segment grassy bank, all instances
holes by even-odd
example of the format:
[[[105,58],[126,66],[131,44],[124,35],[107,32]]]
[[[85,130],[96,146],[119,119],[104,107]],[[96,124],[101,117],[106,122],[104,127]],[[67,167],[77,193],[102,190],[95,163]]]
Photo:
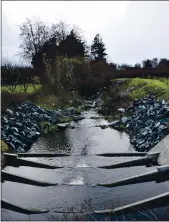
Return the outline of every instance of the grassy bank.
[[[154,79],[146,78],[120,78],[116,79],[113,79],[112,82],[119,80],[125,80],[123,83],[118,86],[111,86],[105,91],[101,94],[101,96],[103,100],[103,105],[101,110],[99,111],[109,120],[107,121],[112,121],[120,119],[119,112],[116,110],[121,107],[126,108],[131,104],[134,99],[141,99],[145,96],[151,93],[155,95],[157,99],[163,99],[167,101],[169,101],[169,78],[158,78]]]
[[[8,90],[5,86],[1,87],[1,109],[2,115],[5,113],[7,108],[12,109],[17,104],[24,101],[31,101],[36,105],[40,106],[47,109],[51,109],[55,110],[59,108],[75,107],[78,111],[80,111],[82,102],[82,98],[76,93],[72,93],[65,90],[63,90],[58,94],[54,93],[50,88],[46,86],[36,85],[35,88],[31,85],[29,85],[27,92],[23,92],[21,87],[18,85],[14,91],[12,92]],[[1,152],[10,152],[7,145],[2,141],[1,142]],[[45,132],[52,132],[56,130],[56,126],[51,126],[49,130],[47,127]],[[60,122],[70,122],[71,118],[66,117],[68,118],[61,119]],[[43,126],[45,126],[49,123],[43,122],[45,123],[42,122]]]
[[[169,100],[169,78],[148,79],[140,78],[134,78],[132,79],[127,79],[126,83],[123,85],[119,87],[121,91],[127,91],[125,90],[132,88],[130,87],[135,87],[135,88],[130,94],[131,99],[140,99],[147,95],[147,94],[152,93],[156,96],[157,99],[162,99]]]
[[[80,96],[76,95],[73,96],[70,92],[64,91],[58,95],[52,92],[50,88],[38,84],[34,86],[36,87],[35,88],[31,85],[29,85],[27,90],[28,91],[24,92],[22,87],[18,84],[16,88],[12,93],[6,86],[1,86],[1,96],[2,100],[1,105],[2,112],[6,110],[8,108],[10,108],[11,104],[15,104],[24,101],[28,100],[44,108],[51,109],[55,109],[63,107],[67,107],[71,106],[78,107],[80,104],[81,99]]]

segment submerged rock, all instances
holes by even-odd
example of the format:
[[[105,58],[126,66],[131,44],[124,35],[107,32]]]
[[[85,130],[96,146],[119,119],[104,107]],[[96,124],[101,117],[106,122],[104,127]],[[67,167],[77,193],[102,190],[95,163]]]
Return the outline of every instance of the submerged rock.
[[[123,108],[119,108],[118,111],[124,113],[125,111],[125,109]]]
[[[79,121],[85,119],[85,117],[79,116],[74,116],[73,119],[75,121]]]
[[[102,118],[97,116],[94,116],[90,117],[90,119],[98,119]]]
[[[117,120],[115,121],[114,121],[110,123],[109,122],[109,127],[113,127],[111,128],[118,126],[120,123],[121,122]]]
[[[60,123],[56,125],[60,128],[66,128],[71,124],[67,123]]]
[[[109,127],[109,125],[104,124],[93,126],[95,127],[99,127],[103,129],[105,129]]]
[[[104,129],[108,128],[110,126],[106,125],[100,125],[101,128]]]

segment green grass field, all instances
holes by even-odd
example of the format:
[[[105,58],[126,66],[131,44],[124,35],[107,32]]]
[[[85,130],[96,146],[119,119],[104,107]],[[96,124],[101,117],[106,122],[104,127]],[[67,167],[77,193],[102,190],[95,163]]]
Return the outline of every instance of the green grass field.
[[[34,88],[32,85],[29,85],[27,91],[25,92],[30,94],[33,93],[37,91],[41,88],[41,85],[36,84],[35,87],[35,91]],[[18,93],[21,92],[23,93],[24,91],[19,84],[18,86],[17,84],[15,91],[14,89],[13,93]],[[12,93],[6,86],[1,86],[1,92],[7,91],[6,92]]]
[[[12,98],[14,100],[16,96],[16,101],[18,102],[19,100],[19,96],[23,101],[23,99],[28,100],[30,99],[29,95],[33,95],[34,93],[33,101],[35,104],[47,109],[56,109],[56,107],[58,108],[61,106],[68,107],[71,105],[70,102],[72,100],[72,96],[68,93],[64,92],[65,93],[57,97],[56,95],[51,93],[49,89],[46,90],[42,89],[42,85],[39,84],[35,85],[35,91],[33,85],[29,85],[27,90],[25,94],[25,92],[21,87],[20,85],[17,85],[15,90],[13,92],[10,90],[5,86],[1,86],[1,92],[7,92],[7,93],[9,96],[9,100]],[[41,96],[34,94],[36,92],[40,92],[40,91],[42,92]],[[2,94],[1,94],[2,96],[4,95]],[[14,97],[10,97],[13,96],[15,96]],[[6,105],[5,108],[6,110]]]

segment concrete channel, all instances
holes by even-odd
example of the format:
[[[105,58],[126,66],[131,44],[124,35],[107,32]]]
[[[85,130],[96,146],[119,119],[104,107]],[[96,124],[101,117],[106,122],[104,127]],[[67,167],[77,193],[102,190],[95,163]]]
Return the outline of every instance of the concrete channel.
[[[100,167],[101,168],[105,168],[109,170],[122,167],[129,167],[147,165],[147,164],[154,165],[158,165],[156,169],[150,172],[141,174],[124,179],[113,183],[106,184],[96,184],[99,186],[112,187],[121,186],[152,181],[156,181],[156,183],[164,182],[169,179],[169,135],[168,135],[148,153],[144,152],[140,153],[133,152],[127,153],[110,153],[96,154],[96,156],[114,157],[119,156],[138,156],[142,157],[136,160],[128,161],[112,165]],[[99,214],[121,214],[121,212],[126,213],[135,212],[137,209],[137,207],[144,207],[151,208],[155,207],[168,205],[169,201],[169,192],[167,192],[156,196],[129,204],[118,208],[94,211],[94,213]],[[20,165],[37,167],[41,167],[51,169],[61,168],[59,167],[35,162],[21,159],[20,157],[65,157],[71,155],[52,153],[18,153],[17,155],[13,154],[4,154],[7,156],[8,162],[13,162],[13,164]],[[19,176],[19,175],[8,173],[2,169],[1,174],[2,183],[5,180],[22,183],[25,183],[37,186],[54,186],[58,184],[54,183],[48,183]],[[48,212],[44,210],[33,209],[25,209],[19,206],[13,204],[6,200],[2,199],[1,203],[3,208],[10,209],[27,214],[41,213]]]
[[[147,157],[150,159],[154,156],[158,165],[157,170],[144,174],[137,175],[111,184],[98,184],[101,186],[113,187],[126,185],[139,183],[151,181],[155,180],[158,183],[166,181],[169,179],[169,135],[168,135],[148,153]],[[149,209],[157,207],[166,206],[168,206],[169,202],[169,192],[168,192],[149,198],[126,205],[113,209],[102,210],[94,211],[94,213],[98,214],[119,215],[127,213],[132,213],[137,211],[137,208],[141,208],[142,207]]]
[[[157,161],[159,165],[168,165],[169,163],[169,135],[167,135],[164,139],[153,148],[151,150],[152,154],[154,152],[160,152],[160,154]]]

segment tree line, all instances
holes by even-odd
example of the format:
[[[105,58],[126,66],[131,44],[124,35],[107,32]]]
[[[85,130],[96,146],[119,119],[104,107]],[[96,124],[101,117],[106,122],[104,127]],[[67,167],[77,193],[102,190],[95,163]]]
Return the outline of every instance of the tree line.
[[[20,27],[20,34],[21,42],[20,47],[22,50],[22,54],[26,59],[35,60],[37,55],[41,53],[46,53],[50,57],[58,55],[62,56],[66,56],[70,58],[73,57],[88,57],[91,59],[99,60],[100,59],[105,59],[106,55],[107,55],[105,45],[103,42],[102,38],[99,33],[94,37],[92,45],[89,47],[81,34],[81,29],[77,26],[71,27],[67,24],[61,21],[57,23],[53,24],[49,27],[38,20],[34,21],[27,19]]]
[[[22,55],[26,58],[32,60],[32,64],[35,59],[38,53],[46,53],[50,57],[60,55],[66,56],[70,58],[73,57],[87,57],[92,60],[98,61],[103,59],[106,60],[107,53],[106,52],[106,48],[101,36],[99,33],[95,36],[91,45],[92,46],[88,46],[84,39],[84,38],[81,34],[81,30],[76,25],[72,28],[67,24],[61,21],[57,23],[53,24],[49,27],[41,22],[40,20],[32,21],[28,18],[20,27],[20,31],[21,42],[20,47],[22,50]],[[169,67],[169,59],[163,58],[160,59],[156,58],[151,59],[147,59],[142,61],[142,63],[136,63],[134,66],[126,64],[119,65],[114,63],[110,63],[110,66],[114,66],[116,68],[122,68],[126,69],[133,68],[155,68],[159,66],[164,66]]]
[[[90,88],[98,88],[104,85],[113,77],[142,77],[150,75],[169,75],[169,60],[165,58],[157,59],[158,58],[148,59],[134,65],[122,64],[120,65],[112,62],[108,62],[106,58],[107,54],[106,47],[100,34],[96,34],[90,46],[86,43],[81,30],[77,25],[72,27],[64,22],[54,23],[48,26],[39,20],[32,21],[27,19],[20,27],[20,48],[22,51],[21,55],[26,59],[30,61],[33,67],[13,67],[9,62],[2,64],[2,74],[1,83],[7,85],[22,84],[33,82],[33,75],[39,76],[41,84],[45,84],[50,79],[56,79],[57,85],[61,84],[63,88],[64,83],[65,84],[75,86],[79,85],[87,90]],[[60,79],[65,75],[65,78]],[[58,82],[59,80],[62,84]]]

